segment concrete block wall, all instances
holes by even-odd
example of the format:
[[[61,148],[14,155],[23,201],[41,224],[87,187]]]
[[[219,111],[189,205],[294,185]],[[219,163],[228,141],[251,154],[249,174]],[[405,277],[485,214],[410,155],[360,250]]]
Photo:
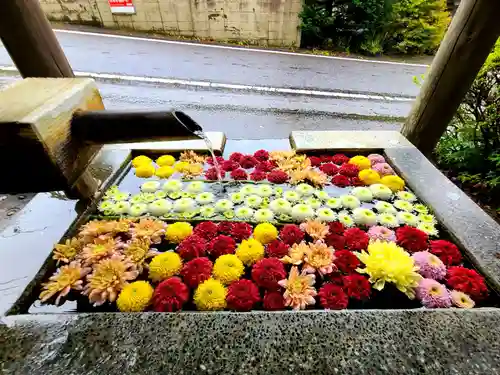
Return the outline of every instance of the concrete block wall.
[[[50,20],[95,26],[160,33],[177,36],[181,36],[222,41],[240,41],[257,45],[286,46],[300,46],[299,13],[302,8],[302,0],[132,0],[137,13],[130,15],[112,14],[107,0],[40,0],[42,7]]]

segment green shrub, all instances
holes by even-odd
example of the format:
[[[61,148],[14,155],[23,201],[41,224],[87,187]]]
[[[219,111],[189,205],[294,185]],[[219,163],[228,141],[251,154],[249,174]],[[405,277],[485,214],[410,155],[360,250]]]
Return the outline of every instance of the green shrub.
[[[300,26],[302,34],[302,45],[309,47],[324,47],[330,37],[329,34],[333,33],[333,28],[334,18],[331,14],[331,10],[329,11],[323,6],[316,4],[311,5],[306,3],[299,15],[301,19],[301,24]]]

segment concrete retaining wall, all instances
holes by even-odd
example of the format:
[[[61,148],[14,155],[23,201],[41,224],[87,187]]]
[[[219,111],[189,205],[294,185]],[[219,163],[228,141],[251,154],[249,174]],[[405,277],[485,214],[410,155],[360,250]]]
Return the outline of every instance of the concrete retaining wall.
[[[162,33],[170,35],[191,37],[203,39],[212,39],[220,41],[244,41],[251,44],[281,46],[300,45],[300,32],[298,28],[300,21],[298,15],[302,8],[302,0],[133,0],[137,13],[130,15],[112,14],[107,0],[40,0],[42,7],[50,20],[112,28]]]

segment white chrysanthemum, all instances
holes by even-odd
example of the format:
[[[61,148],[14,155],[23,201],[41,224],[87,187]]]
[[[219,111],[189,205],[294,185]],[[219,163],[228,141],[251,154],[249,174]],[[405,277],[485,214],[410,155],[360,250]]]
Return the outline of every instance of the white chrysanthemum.
[[[399,227],[400,223],[396,216],[392,214],[388,213],[382,213],[378,215],[378,221],[380,225],[386,227],[390,228],[394,228]]]
[[[437,221],[434,215],[428,214],[419,214],[418,217],[421,223],[429,224],[433,225],[437,224]]]
[[[256,193],[256,188],[253,186],[255,185],[247,184],[240,189],[240,193],[244,196],[246,196],[251,195]]]
[[[148,205],[148,210],[152,215],[157,216],[162,216],[168,213],[172,209],[172,205],[171,202],[165,199],[158,199]]]
[[[412,212],[413,210],[413,206],[410,202],[403,200],[395,200],[393,204],[397,209],[408,212]]]
[[[277,214],[290,214],[292,208],[291,204],[287,200],[282,198],[278,198],[270,202],[269,207],[271,210]]]
[[[274,218],[274,213],[269,209],[258,209],[260,210],[256,210],[253,216],[254,220],[258,222],[268,222],[273,220]]]
[[[104,200],[99,204],[98,209],[101,213],[102,212],[110,210],[113,210],[114,208],[115,203],[109,200]]]
[[[398,212],[397,217],[400,222],[411,226],[417,226],[419,222],[419,220],[417,216],[411,213],[404,211],[400,212]]]
[[[421,223],[416,227],[420,230],[424,232],[430,236],[438,236],[439,232],[435,227],[434,224],[428,223]]]
[[[373,184],[369,186],[369,188],[375,198],[385,200],[389,200],[392,196],[392,191],[386,186],[382,184]]]
[[[332,209],[328,208],[321,208],[317,210],[316,211],[316,217],[318,220],[328,222],[335,221],[337,217],[337,215]]]
[[[261,205],[263,200],[262,197],[261,197],[257,195],[249,195],[245,200],[245,204],[250,207],[253,208],[259,208]]]
[[[163,190],[167,192],[178,192],[182,190],[183,185],[181,181],[177,180],[167,180],[163,185]]]
[[[114,185],[116,186],[111,186],[104,194],[104,199],[114,199],[114,195],[119,192],[118,186]]]
[[[346,227],[353,227],[355,224],[353,219],[347,212],[343,211],[338,214],[338,218],[339,222],[343,224]]]
[[[215,216],[216,213],[215,208],[214,208],[210,206],[205,206],[200,208],[200,215],[205,218],[210,218],[214,216]]]
[[[196,196],[196,202],[200,204],[200,205],[204,205],[212,203],[215,199],[215,195],[213,193],[209,192],[203,192],[205,193],[201,193]]]
[[[342,206],[342,202],[340,198],[329,198],[325,203],[329,208],[334,209],[340,209]]]
[[[396,208],[390,203],[383,201],[378,201],[374,206],[376,210],[380,213],[386,213],[395,215],[397,212]]]
[[[254,213],[254,210],[248,207],[243,207],[236,209],[235,213],[236,217],[243,220],[247,220],[253,217]]]
[[[361,201],[367,202],[371,202],[373,199],[373,194],[369,188],[365,187],[354,187],[356,188],[352,189],[351,194],[353,195]]]
[[[167,197],[167,193],[162,190],[160,190],[155,192],[155,197],[158,199],[163,199]]]
[[[313,218],[315,214],[314,210],[309,206],[305,204],[297,204],[292,208],[291,215],[294,220],[298,221],[302,221]]]
[[[230,200],[226,199],[221,199],[216,202],[215,207],[216,211],[220,212],[224,212],[229,210],[233,208],[234,205],[233,204]]]
[[[183,213],[184,212],[191,212],[195,209],[196,203],[194,199],[188,198],[181,198],[174,202],[174,211],[177,212]]]
[[[130,206],[129,213],[132,216],[136,217],[141,216],[147,213],[148,211],[148,205],[144,203],[135,203]]]
[[[201,193],[204,191],[205,187],[205,183],[202,181],[193,181],[187,185],[187,190],[189,193],[196,194]]]
[[[429,211],[428,207],[422,204],[414,204],[414,210],[419,213],[422,214],[428,214]]]
[[[130,203],[133,204],[140,203],[144,203],[143,194],[141,193],[133,195],[130,199]]]
[[[157,191],[160,187],[160,182],[156,181],[147,181],[142,184],[140,188],[141,191],[147,193],[153,193]]]
[[[322,204],[321,200],[314,198],[311,197],[311,198],[306,199],[305,204],[309,205],[311,208],[316,209],[320,208]]]
[[[116,194],[114,194],[113,199],[114,200],[118,202],[119,201],[124,201],[129,199],[130,195],[130,193],[126,192],[116,192]]]
[[[359,199],[354,196],[350,195],[341,195],[340,198],[342,205],[344,208],[353,209],[360,207],[361,203]]]
[[[293,191],[288,191],[284,192],[283,198],[290,202],[296,202],[300,200],[301,198],[301,197],[297,192]]]
[[[315,191],[315,190],[311,185],[304,183],[300,183],[302,184],[297,185],[296,190],[301,196],[308,196],[312,195]]]
[[[327,201],[330,197],[328,193],[329,192],[327,192],[323,190],[317,189],[314,193],[315,196],[319,199],[323,201]]]
[[[129,213],[130,211],[131,204],[129,202],[125,201],[118,201],[120,202],[116,202],[113,207],[112,210],[116,215],[124,215]]]
[[[417,197],[412,193],[408,191],[398,191],[396,194],[396,195],[399,199],[404,200],[410,202],[415,202],[417,199]]]
[[[234,193],[230,195],[230,200],[235,204],[239,204],[243,202],[245,197],[242,193],[238,192],[240,193]]]
[[[356,224],[361,225],[372,226],[377,224],[377,216],[372,210],[364,208],[356,208],[353,210],[353,214],[352,216]]]
[[[260,184],[256,187],[255,192],[256,194],[262,197],[269,197],[274,194],[273,188],[270,185],[266,184]]]

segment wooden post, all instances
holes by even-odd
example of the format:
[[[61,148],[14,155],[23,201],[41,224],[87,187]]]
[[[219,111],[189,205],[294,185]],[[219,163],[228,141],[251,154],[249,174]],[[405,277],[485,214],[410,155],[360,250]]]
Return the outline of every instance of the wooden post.
[[[51,26],[41,8],[38,0],[2,0],[0,8],[0,36],[2,41],[22,76],[27,77],[74,77],[73,71],[60,46]]]
[[[425,154],[430,154],[456,112],[467,91],[470,87],[500,34],[500,0],[462,0],[455,16],[445,36],[428,72],[418,97],[401,131],[411,142]]]

